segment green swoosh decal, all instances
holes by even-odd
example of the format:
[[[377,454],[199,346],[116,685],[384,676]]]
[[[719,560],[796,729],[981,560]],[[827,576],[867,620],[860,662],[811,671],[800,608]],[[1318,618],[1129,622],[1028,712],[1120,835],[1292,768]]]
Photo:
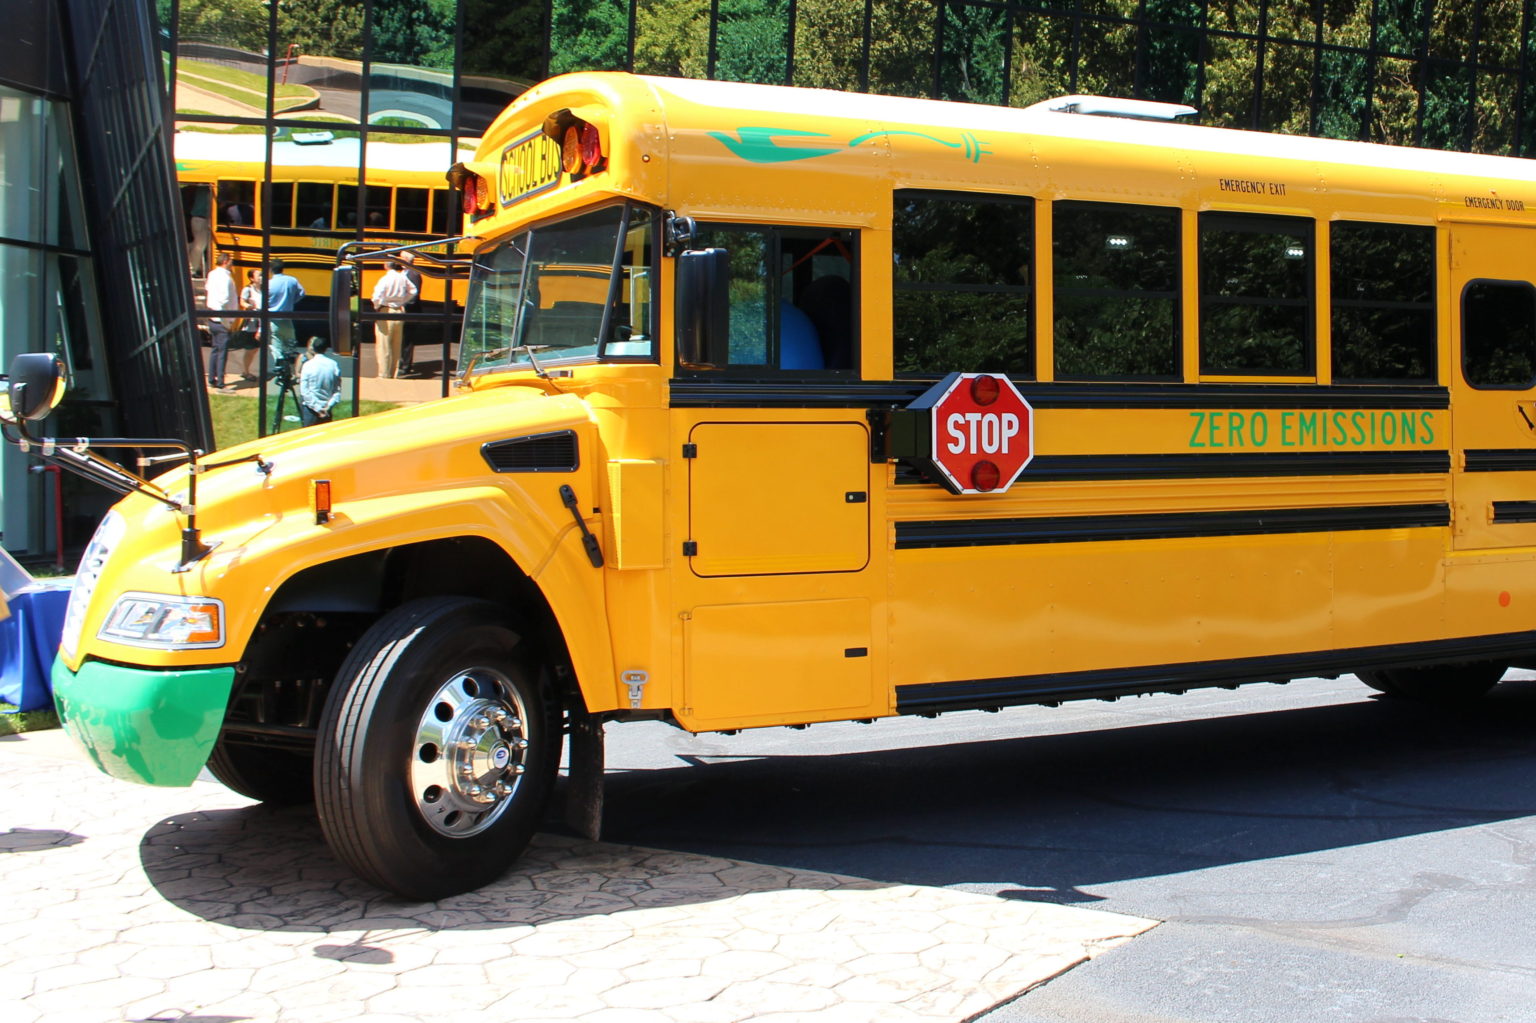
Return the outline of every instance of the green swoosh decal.
[[[721,132],[710,132],[710,136],[721,142],[736,156],[754,163],[778,163],[827,155],[840,151],[840,147],[823,148],[809,147],[781,148],[774,141],[774,136],[785,137],[791,136],[825,138],[826,134],[804,131],[758,127],[744,127],[737,129],[737,138]]]
[[[970,132],[962,132],[960,141],[954,142],[916,131],[886,130],[871,132],[852,139],[846,145],[800,146],[781,147],[774,139],[791,137],[824,139],[829,138],[825,133],[762,127],[743,127],[738,129],[735,136],[721,132],[708,132],[710,136],[721,142],[736,156],[753,163],[769,164],[808,159],[844,151],[881,136],[907,135],[926,139],[945,147],[962,150],[964,158],[977,163],[982,157],[991,153],[985,144]]]

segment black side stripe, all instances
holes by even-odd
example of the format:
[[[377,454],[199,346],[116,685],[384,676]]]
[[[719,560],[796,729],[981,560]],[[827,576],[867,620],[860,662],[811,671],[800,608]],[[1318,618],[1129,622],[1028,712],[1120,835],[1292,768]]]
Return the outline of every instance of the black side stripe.
[[[1465,454],[1465,472],[1497,472],[1536,471],[1536,449],[1466,449]]]
[[[1450,453],[1440,450],[1330,453],[1214,454],[1169,454],[1090,456],[1035,456],[1014,486],[1037,481],[1073,481],[1163,479],[1212,479],[1227,478],[1402,474],[1444,474],[1450,472]],[[894,477],[898,486],[928,483],[916,469],[899,464]]]
[[[1493,501],[1493,523],[1498,524],[1531,523],[1536,521],[1536,501]]]
[[[1287,680],[1340,672],[1459,661],[1490,660],[1509,661],[1530,657],[1536,650],[1536,632],[1517,633],[1215,661],[1180,663],[1094,671],[1071,672],[904,685],[896,686],[897,713],[912,714],[1055,702],[1066,700]]]
[[[1428,386],[1185,384],[1124,384],[1040,383],[1019,380],[1015,383],[1034,408],[1042,409],[1447,409],[1450,401],[1448,388]],[[829,374],[816,378],[744,380],[713,377],[674,378],[670,383],[672,408],[901,408],[922,395],[935,380],[860,381]]]
[[[895,550],[935,548],[1093,542],[1387,529],[1444,527],[1450,525],[1450,509],[1446,503],[1330,508],[1268,509],[1222,512],[1170,513],[1032,518],[966,519],[895,522]]]

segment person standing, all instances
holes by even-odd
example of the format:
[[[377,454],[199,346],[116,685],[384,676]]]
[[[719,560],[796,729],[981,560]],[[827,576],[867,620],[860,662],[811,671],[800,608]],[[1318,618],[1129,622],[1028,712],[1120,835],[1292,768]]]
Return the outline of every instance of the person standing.
[[[404,322],[402,328],[401,346],[398,367],[398,375],[406,376],[414,373],[414,337],[423,325]],[[417,291],[417,296],[407,303],[404,311],[408,314],[418,312],[421,304],[420,297],[423,280],[421,272],[414,266],[415,254],[409,250],[399,254],[404,267],[403,271]]]
[[[404,272],[403,264],[398,260],[389,260],[387,271],[375,286],[371,298],[375,310],[391,314],[400,314],[416,297],[419,291]],[[375,321],[375,337],[376,373],[379,378],[394,378],[398,373],[398,362],[403,323],[397,319]]]
[[[296,310],[299,300],[305,297],[304,289],[297,279],[285,273],[285,265],[280,259],[273,259],[270,265],[272,272],[266,283],[267,309],[274,313],[291,313]],[[269,326],[269,355],[271,362],[270,370],[275,376],[285,365],[291,370],[299,352],[294,321],[289,318],[271,320]]]
[[[261,343],[263,328],[261,320],[255,317],[245,317],[242,322],[234,347],[241,361],[240,371],[242,380],[256,381],[257,377],[254,367],[257,352]],[[259,270],[249,270],[248,283],[240,292],[240,308],[246,311],[260,311],[263,307],[263,273]]]
[[[301,424],[306,427],[332,421],[333,409],[340,397],[341,373],[339,365],[328,354],[330,345],[323,337],[312,337],[309,342],[307,355],[300,371],[298,390]]]
[[[227,252],[219,252],[215,258],[215,266],[209,273],[205,282],[205,303],[207,308],[224,312],[232,312],[238,309],[235,281],[230,271],[231,255]],[[208,385],[220,391],[226,390],[224,381],[230,336],[231,317],[216,316],[207,320],[211,343],[211,350],[208,362]]]
[[[206,263],[206,255],[212,238],[210,222],[212,200],[209,188],[205,185],[194,186],[191,205],[188,211],[188,223],[190,238],[187,248],[187,258],[190,276],[195,278],[203,276]]]

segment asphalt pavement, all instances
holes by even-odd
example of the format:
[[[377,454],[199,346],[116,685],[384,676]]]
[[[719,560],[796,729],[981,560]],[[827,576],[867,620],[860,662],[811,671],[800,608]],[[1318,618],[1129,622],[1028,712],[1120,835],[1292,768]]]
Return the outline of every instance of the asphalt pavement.
[[[1065,906],[1090,907],[1164,922],[1132,943],[982,1015],[988,1023],[1258,1023],[1324,1020],[1354,1023],[1530,1023],[1536,1013],[1536,673],[1516,670],[1482,702],[1461,709],[1436,709],[1380,698],[1352,677],[1007,711],[698,737],[651,725],[610,728],[609,839]]]

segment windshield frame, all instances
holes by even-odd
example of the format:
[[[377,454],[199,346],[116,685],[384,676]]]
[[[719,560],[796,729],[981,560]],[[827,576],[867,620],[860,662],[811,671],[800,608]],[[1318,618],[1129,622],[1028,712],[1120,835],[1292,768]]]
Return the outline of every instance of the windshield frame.
[[[529,371],[539,373],[548,368],[595,364],[658,364],[661,357],[659,337],[661,209],[632,200],[616,199],[526,224],[474,253],[465,301],[459,379],[468,379],[492,373]],[[538,234],[588,216],[617,208],[620,212],[612,253],[606,266],[607,279],[595,348],[588,344],[577,346],[582,350],[566,355],[564,349],[534,345],[532,359],[524,342],[532,319],[527,314],[527,296],[532,281],[529,271],[537,261]],[[510,249],[518,258],[513,334],[495,347],[485,343],[483,330],[477,332],[477,313],[483,310],[479,294],[490,275],[510,273],[508,268],[491,269],[491,260]],[[623,287],[643,275],[645,291],[644,334],[641,342],[649,345],[646,352],[615,354],[614,345],[630,343],[614,336]],[[646,230],[643,261],[630,264],[625,261],[630,233],[638,227]],[[477,354],[467,355],[472,336],[479,342]],[[485,361],[493,353],[495,361]]]

